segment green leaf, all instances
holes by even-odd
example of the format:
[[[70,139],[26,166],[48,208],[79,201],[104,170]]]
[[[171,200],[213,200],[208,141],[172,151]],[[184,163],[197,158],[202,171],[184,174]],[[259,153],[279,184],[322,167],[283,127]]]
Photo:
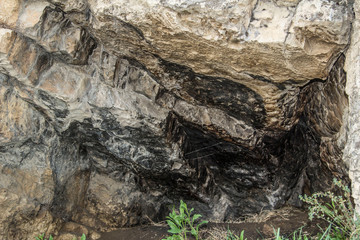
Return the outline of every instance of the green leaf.
[[[168,220],[167,222],[172,231],[178,231],[175,233],[181,232],[180,228],[175,224],[172,222]],[[174,233],[176,232],[172,232],[170,233]]]
[[[53,239],[52,235],[50,235],[48,240],[53,240]]]
[[[203,221],[196,226],[196,230],[199,231],[199,227],[204,224],[207,224],[209,222],[207,221]]]
[[[183,226],[182,221],[183,223],[183,217],[179,216],[175,216],[174,218],[174,222],[178,227],[182,227]]]
[[[174,208],[173,210],[169,215],[170,218],[173,218],[177,216],[177,214]]]
[[[209,221],[203,221],[199,223],[198,226],[205,224],[209,223],[207,222]]]
[[[191,233],[193,236],[197,236],[198,235],[198,231],[197,231],[193,228],[191,229]]]
[[[178,212],[180,212],[180,216],[184,216],[184,208],[182,207],[180,207],[180,211]]]
[[[86,235],[83,233],[81,237],[81,240],[86,240]]]
[[[38,237],[35,237],[36,240],[43,240],[44,238],[45,233],[41,234],[39,234]]]
[[[164,240],[173,240],[173,237],[171,236],[170,236],[165,239],[161,239]]]
[[[243,229],[240,235],[240,239],[243,240],[244,240],[244,231]]]
[[[181,230],[179,229],[172,229],[168,230],[168,232],[173,234],[177,234],[181,233]]]
[[[193,217],[193,222],[197,219],[203,216],[199,214],[194,214]]]

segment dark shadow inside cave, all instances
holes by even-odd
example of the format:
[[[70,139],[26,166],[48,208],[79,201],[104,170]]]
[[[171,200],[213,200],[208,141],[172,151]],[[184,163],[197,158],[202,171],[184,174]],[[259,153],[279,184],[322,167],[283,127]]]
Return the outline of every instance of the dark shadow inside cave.
[[[101,120],[100,124],[90,118],[81,123],[75,121],[62,135],[66,141],[71,141],[79,146],[78,158],[88,164],[78,176],[84,176],[89,183],[81,185],[87,189],[85,194],[81,189],[82,197],[75,204],[71,197],[66,200],[67,193],[73,184],[82,180],[74,179],[60,185],[58,194],[65,196],[54,202],[53,210],[69,220],[81,222],[85,215],[95,219],[99,229],[129,226],[145,223],[149,221],[162,221],[168,213],[169,209],[181,199],[187,202],[206,218],[224,221],[269,209],[279,208],[286,205],[301,206],[299,194],[310,193],[331,188],[332,177],[342,178],[347,181],[346,167],[341,160],[342,146],[338,146],[337,139],[342,123],[342,114],[347,105],[347,97],[344,90],[346,74],[343,70],[344,56],[340,55],[333,67],[326,81],[314,80],[303,86],[298,86],[298,93],[291,109],[285,101],[278,100],[279,106],[289,110],[284,112],[286,123],[288,115],[296,120],[289,130],[285,129],[266,127],[266,112],[261,97],[244,86],[225,79],[220,79],[197,75],[187,68],[164,62],[162,67],[174,81],[181,81],[183,88],[174,90],[164,88],[159,90],[155,100],[160,103],[166,101],[171,94],[176,103],[185,99],[189,102],[218,108],[231,117],[243,119],[244,124],[252,125],[254,139],[250,141],[235,138],[213,125],[206,126],[189,121],[186,116],[179,114],[175,103],[164,122],[163,135],[155,136],[151,129],[144,126],[140,128],[121,127],[108,109],[94,109],[93,113]],[[140,64],[134,64],[130,61],[123,61],[129,66],[120,66],[124,72],[118,72],[118,84],[125,92],[127,88],[140,89],[139,85],[143,85],[146,73],[161,82],[157,76],[151,74]],[[73,208],[83,209],[69,215],[69,204]],[[177,156],[170,160],[169,151],[176,152]],[[284,91],[287,83],[276,85]]]
[[[322,190],[328,190],[334,177],[348,181],[345,164],[341,162],[341,147],[336,142],[342,123],[342,114],[347,105],[347,97],[344,90],[346,76],[343,70],[344,56],[340,56],[334,65],[326,81],[315,80],[302,87],[298,99],[299,109],[297,123],[288,131],[277,131],[266,134],[255,145],[250,147],[240,143],[230,137],[220,137],[216,131],[192,123],[175,113],[170,113],[167,122],[167,136],[170,142],[176,143],[180,146],[185,165],[192,170],[190,176],[172,179],[169,175],[174,187],[169,187],[170,198],[186,199],[190,201],[196,201],[207,204],[214,208],[215,203],[226,207],[223,220],[236,218],[243,215],[280,207],[286,204],[300,206],[299,194],[309,194]],[[198,92],[199,99],[204,93]],[[192,90],[198,88],[193,86]]]

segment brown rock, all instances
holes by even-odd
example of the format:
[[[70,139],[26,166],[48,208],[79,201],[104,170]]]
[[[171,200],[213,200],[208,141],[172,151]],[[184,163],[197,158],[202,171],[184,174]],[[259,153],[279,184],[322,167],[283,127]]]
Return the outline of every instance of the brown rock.
[[[352,3],[347,1],[315,1],[191,0],[102,1],[96,0],[50,0],[46,1],[5,1],[0,8],[0,87],[0,209],[7,213],[0,217],[0,239],[26,239],[43,232],[65,238],[87,232],[91,238],[98,238],[97,232],[164,219],[172,205],[184,199],[207,219],[221,221],[289,204],[300,206],[298,196],[306,189],[309,193],[329,189],[334,176],[347,179],[347,166],[341,159],[348,129],[357,126],[355,108],[350,111],[350,118],[346,120],[348,101],[345,89],[344,55],[351,33]],[[356,149],[357,143],[354,139],[348,149]],[[349,101],[356,107],[355,95]],[[357,175],[353,163],[352,172]],[[351,83],[356,90],[356,81]],[[343,125],[348,120],[348,128]],[[356,60],[356,54],[350,58]]]
[[[22,1],[20,0],[5,0],[1,2],[0,11],[0,25],[4,25],[9,28],[13,28],[17,25],[16,24],[20,10]]]

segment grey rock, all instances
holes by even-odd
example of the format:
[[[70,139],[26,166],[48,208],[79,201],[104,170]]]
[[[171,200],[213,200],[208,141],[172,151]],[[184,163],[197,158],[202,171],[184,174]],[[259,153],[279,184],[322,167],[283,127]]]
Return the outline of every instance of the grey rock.
[[[351,4],[347,2],[300,1],[223,1],[140,1],[123,8],[93,0],[86,1],[52,0],[9,5],[18,18],[17,22],[0,8],[0,94],[0,208],[8,213],[0,218],[0,239],[30,238],[34,235],[44,232],[65,236],[73,228],[105,231],[164,219],[172,205],[183,199],[209,220],[223,221],[289,204],[300,206],[299,194],[331,189],[331,180],[335,176],[348,182],[349,164],[341,159],[344,146],[344,124],[348,99],[345,89],[344,51],[350,37]],[[177,25],[164,26],[165,19],[179,21]],[[203,19],[204,31],[196,24],[193,19]],[[330,19],[331,12],[344,14]],[[159,10],[167,12],[169,16],[162,15]],[[357,119],[349,118],[355,125]],[[216,18],[208,18],[213,13]]]

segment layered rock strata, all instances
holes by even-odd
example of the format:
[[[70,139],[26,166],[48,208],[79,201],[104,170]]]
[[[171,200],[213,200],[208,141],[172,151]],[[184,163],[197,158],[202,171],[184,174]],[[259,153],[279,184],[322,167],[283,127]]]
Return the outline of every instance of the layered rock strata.
[[[0,5],[0,80],[1,87],[0,158],[0,207],[8,213],[0,217],[0,239],[28,238],[39,232],[57,233],[91,229],[104,231],[163,219],[171,205],[183,199],[210,220],[226,220],[288,204],[301,205],[297,195],[328,189],[334,176],[347,180],[348,165],[341,160],[344,143],[343,114],[349,104],[345,93],[346,75],[343,69],[345,58],[343,53],[349,42],[352,17],[352,3],[345,1],[275,1],[229,0],[105,1],[88,0],[6,1]],[[91,239],[97,237],[96,233],[88,232]]]

